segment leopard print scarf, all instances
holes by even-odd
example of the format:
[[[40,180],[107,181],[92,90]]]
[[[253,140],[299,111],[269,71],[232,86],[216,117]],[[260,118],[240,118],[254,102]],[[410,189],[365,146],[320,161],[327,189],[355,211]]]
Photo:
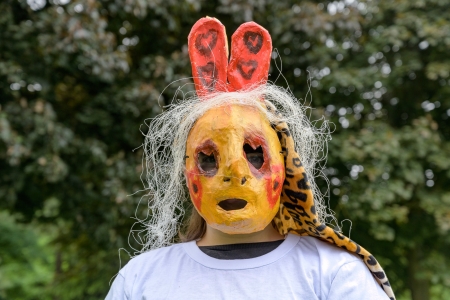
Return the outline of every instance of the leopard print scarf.
[[[285,161],[285,179],[281,195],[280,205],[280,209],[274,220],[278,231],[283,235],[290,233],[302,236],[312,236],[335,245],[348,251],[359,255],[391,300],[395,300],[395,296],[386,275],[384,271],[374,256],[365,249],[341,233],[336,231],[324,224],[320,223],[316,211],[312,192],[303,166],[300,158],[295,149],[294,141],[285,122],[279,122],[273,126],[278,133]]]

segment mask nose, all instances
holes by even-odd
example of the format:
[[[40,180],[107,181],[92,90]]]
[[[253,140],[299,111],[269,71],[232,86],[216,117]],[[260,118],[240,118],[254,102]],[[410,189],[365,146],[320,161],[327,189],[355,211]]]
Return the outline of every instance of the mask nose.
[[[227,163],[225,166],[223,180],[225,182],[229,182],[234,185],[245,185],[250,177],[249,174],[249,168],[247,163],[244,157],[240,158]]]
[[[241,178],[240,183],[242,185],[243,185],[247,182],[247,178],[245,176]],[[231,177],[225,176],[223,178],[224,183],[225,182],[229,182],[231,181]]]

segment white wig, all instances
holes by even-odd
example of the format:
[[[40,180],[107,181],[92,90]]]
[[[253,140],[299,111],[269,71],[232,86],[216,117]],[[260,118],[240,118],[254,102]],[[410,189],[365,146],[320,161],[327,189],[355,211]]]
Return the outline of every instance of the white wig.
[[[145,188],[146,194],[143,198],[148,199],[148,213],[145,219],[137,218],[137,225],[142,225],[144,229],[138,230],[131,229],[131,234],[142,247],[135,254],[162,247],[171,245],[179,230],[185,213],[186,202],[190,203],[189,195],[184,174],[185,168],[185,160],[186,142],[190,131],[196,121],[211,108],[231,103],[246,106],[256,107],[265,114],[271,124],[281,118],[267,110],[265,106],[275,107],[282,116],[281,120],[287,123],[294,140],[296,151],[300,156],[311,185],[320,222],[325,223],[328,218],[333,216],[328,213],[328,209],[324,203],[324,195],[316,185],[315,178],[323,175],[323,166],[320,162],[326,160],[327,148],[327,142],[330,137],[329,123],[324,119],[320,119],[320,127],[316,128],[317,121],[311,122],[307,114],[310,108],[301,104],[292,94],[283,88],[268,83],[249,90],[236,92],[219,92],[201,98],[194,96],[175,104],[170,105],[167,110],[156,117],[146,124],[148,131],[144,133],[145,139],[143,146],[143,171],[141,178]],[[265,105],[259,100],[264,99]]]

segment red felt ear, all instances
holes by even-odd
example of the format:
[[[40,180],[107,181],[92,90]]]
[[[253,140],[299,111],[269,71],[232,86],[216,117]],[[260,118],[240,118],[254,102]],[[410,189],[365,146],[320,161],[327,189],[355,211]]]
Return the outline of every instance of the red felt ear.
[[[228,49],[227,39],[226,35],[225,28],[221,22],[214,18],[206,17],[197,21],[192,28],[188,38],[188,46],[194,80],[195,87],[199,95],[205,94],[216,91],[227,91],[227,71]]]
[[[241,25],[232,36],[231,49],[231,57],[228,67],[229,91],[239,90],[247,87],[253,84],[264,84],[267,82],[272,50],[272,41],[270,35],[266,29],[254,22],[248,22]]]

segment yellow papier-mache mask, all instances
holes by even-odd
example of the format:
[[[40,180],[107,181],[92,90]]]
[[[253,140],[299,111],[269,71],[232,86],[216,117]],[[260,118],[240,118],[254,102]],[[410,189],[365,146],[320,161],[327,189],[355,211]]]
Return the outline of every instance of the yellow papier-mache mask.
[[[186,176],[191,198],[198,212],[210,226],[228,234],[240,234],[256,232],[264,229],[272,220],[279,209],[280,195],[284,178],[284,161],[279,140],[276,134],[266,117],[255,107],[234,104],[212,108],[199,118],[191,130],[187,140],[186,149]]]

